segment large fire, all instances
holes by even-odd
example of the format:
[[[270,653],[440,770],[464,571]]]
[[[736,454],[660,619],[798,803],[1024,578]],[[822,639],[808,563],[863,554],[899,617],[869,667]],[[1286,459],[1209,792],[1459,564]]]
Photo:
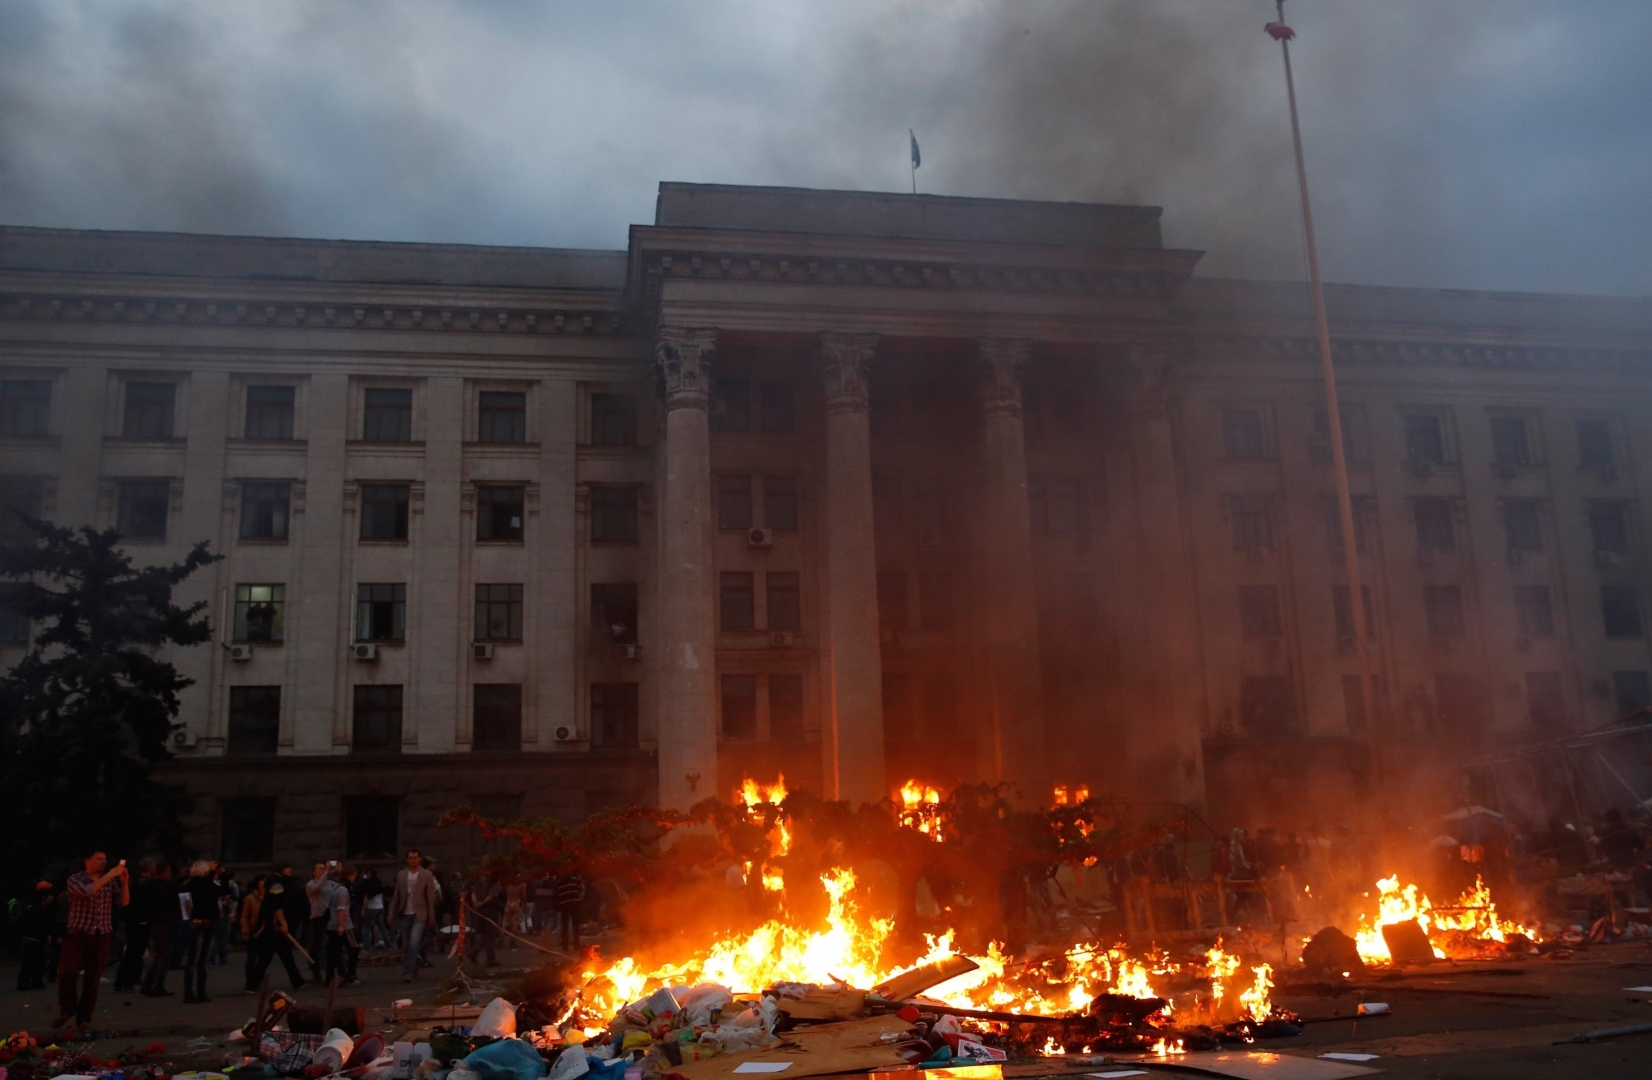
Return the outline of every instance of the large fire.
[[[1489,945],[1502,945],[1518,934],[1536,943],[1542,939],[1536,927],[1524,926],[1499,916],[1488,887],[1481,878],[1450,907],[1435,907],[1415,884],[1400,885],[1398,874],[1378,881],[1378,909],[1374,919],[1362,914],[1355,938],[1360,956],[1367,964],[1390,964],[1393,958],[1382,934],[1382,927],[1416,921],[1428,938],[1437,958],[1469,959],[1486,954]]]

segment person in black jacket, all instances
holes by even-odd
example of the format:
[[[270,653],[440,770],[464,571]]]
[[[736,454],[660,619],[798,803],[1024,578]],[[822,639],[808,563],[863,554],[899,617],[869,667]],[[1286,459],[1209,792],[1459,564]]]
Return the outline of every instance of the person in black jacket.
[[[153,899],[157,884],[155,880],[155,859],[145,859],[140,862],[138,875],[131,883],[131,901],[125,912],[126,929],[125,946],[113,982],[115,991],[129,992],[137,988],[143,973],[143,958],[151,937],[154,910]]]
[[[52,884],[48,881],[40,881],[36,886],[34,894],[24,905],[18,920],[20,966],[16,986],[17,990],[22,991],[45,988],[45,979],[48,941],[52,932],[53,906]]]
[[[170,966],[172,949],[178,921],[178,889],[169,864],[162,862],[156,865],[152,884],[150,888],[148,913],[150,932],[149,942],[150,962],[142,983],[141,992],[147,996],[168,996],[172,993],[165,988],[165,981]]]
[[[204,859],[193,863],[190,877],[183,891],[188,896],[189,918],[192,930],[184,967],[185,1003],[204,1003],[208,1001],[205,991],[206,968],[213,946],[220,915],[219,902],[222,894],[219,884],[214,880],[211,864]]]
[[[266,891],[259,912],[256,943],[259,958],[247,974],[246,991],[258,994],[271,959],[280,958],[295,991],[306,985],[294,959],[288,912],[293,908],[288,890],[299,892],[304,911],[308,911],[308,900],[303,898],[302,888],[291,876],[289,867],[285,867],[286,874],[274,879]]]

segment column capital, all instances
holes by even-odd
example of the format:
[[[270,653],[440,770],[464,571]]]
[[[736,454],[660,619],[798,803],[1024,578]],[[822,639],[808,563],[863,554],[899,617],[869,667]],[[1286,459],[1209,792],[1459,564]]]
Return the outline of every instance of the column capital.
[[[825,403],[828,412],[837,411],[865,412],[869,411],[868,379],[879,336],[874,333],[825,332],[820,335],[820,348],[823,365]]]
[[[984,414],[1020,417],[1023,409],[1022,380],[1024,369],[1031,356],[1032,343],[1029,339],[983,338],[976,341],[975,354],[978,393]]]
[[[706,410],[708,401],[711,367],[718,331],[714,328],[687,328],[666,326],[660,328],[655,349],[656,372],[658,383],[667,411],[682,408]]]

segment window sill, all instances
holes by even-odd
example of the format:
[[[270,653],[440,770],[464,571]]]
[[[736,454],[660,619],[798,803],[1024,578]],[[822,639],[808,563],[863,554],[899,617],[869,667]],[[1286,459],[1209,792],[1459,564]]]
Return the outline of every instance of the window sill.
[[[132,437],[121,435],[119,436],[104,436],[103,441],[106,446],[115,446],[129,448],[179,449],[187,446],[187,437]]]
[[[11,449],[58,449],[61,445],[61,436],[49,434],[26,435],[22,434],[13,434],[9,435],[0,435],[0,447]]]
[[[371,644],[381,648],[400,648],[405,646],[406,638],[401,639],[352,639],[351,645]]]
[[[231,639],[231,644],[257,648],[270,647],[282,647],[285,639]]]
[[[280,451],[284,450],[301,451],[307,449],[308,439],[289,439],[283,440],[273,439],[231,438],[226,440],[226,445],[232,449],[253,449],[269,451]]]
[[[396,441],[376,441],[353,439],[346,442],[347,449],[393,453],[422,454],[426,443],[422,440]]]
[[[478,441],[466,441],[461,444],[463,449],[468,451],[481,450],[511,451],[522,450],[539,450],[541,445],[538,441],[504,442]]]
[[[283,539],[260,537],[238,537],[237,541],[240,545],[255,546],[265,546],[278,547],[290,545],[290,539],[282,538]]]
[[[592,539],[589,543],[590,547],[603,548],[633,548],[639,546],[639,541],[634,539],[630,540],[604,540]]]
[[[474,544],[479,547],[495,547],[518,548],[525,547],[525,539],[484,539],[478,538]]]
[[[522,638],[512,639],[474,638],[472,644],[488,644],[498,646],[520,646],[524,643]]]
[[[140,545],[159,546],[167,543],[167,537],[149,537],[121,535],[118,540],[121,545]]]
[[[363,546],[388,547],[410,547],[410,540],[403,539],[359,538],[358,543]]]

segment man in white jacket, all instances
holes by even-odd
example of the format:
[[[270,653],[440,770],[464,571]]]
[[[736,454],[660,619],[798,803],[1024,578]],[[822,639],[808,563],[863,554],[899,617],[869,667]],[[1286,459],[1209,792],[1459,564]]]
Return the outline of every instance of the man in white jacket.
[[[398,871],[389,910],[405,949],[403,982],[411,982],[415,978],[425,936],[435,931],[437,908],[436,882],[431,872],[421,866],[421,853],[415,849],[407,851],[407,867]]]

